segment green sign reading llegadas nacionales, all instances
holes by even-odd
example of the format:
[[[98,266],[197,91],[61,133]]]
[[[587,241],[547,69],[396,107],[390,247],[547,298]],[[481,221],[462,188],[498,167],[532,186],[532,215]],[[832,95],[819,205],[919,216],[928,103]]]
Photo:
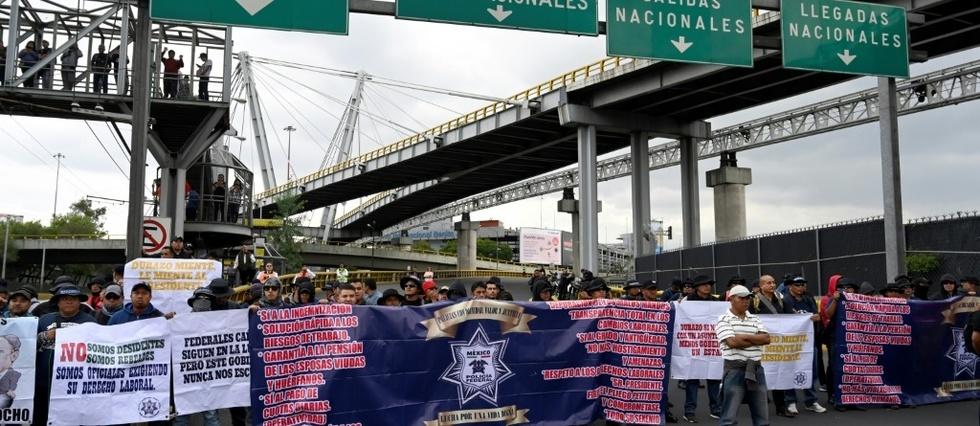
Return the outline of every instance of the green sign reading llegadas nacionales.
[[[784,67],[798,69],[907,78],[909,74],[908,34],[906,12],[903,8],[862,2],[835,0],[781,0],[782,54]]]
[[[607,54],[611,56],[625,56],[686,62],[707,63],[751,67],[753,63],[751,0],[607,0]]]

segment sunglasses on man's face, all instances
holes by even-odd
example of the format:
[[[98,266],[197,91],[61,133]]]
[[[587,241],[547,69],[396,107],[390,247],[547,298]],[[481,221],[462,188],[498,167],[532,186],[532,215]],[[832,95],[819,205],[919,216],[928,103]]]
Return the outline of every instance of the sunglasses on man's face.
[[[121,297],[113,294],[111,294],[109,295],[104,296],[104,299],[109,300],[117,300]]]
[[[264,290],[267,291],[279,291],[279,288],[275,287],[264,287]]]
[[[418,286],[414,284],[406,284],[405,287],[407,288],[411,287],[413,288],[417,288]]]

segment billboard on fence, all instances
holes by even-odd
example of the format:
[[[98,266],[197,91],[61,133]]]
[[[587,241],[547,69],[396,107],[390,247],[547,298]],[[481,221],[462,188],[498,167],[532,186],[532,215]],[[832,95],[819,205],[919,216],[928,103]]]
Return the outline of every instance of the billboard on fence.
[[[560,230],[555,230],[531,228],[521,228],[519,237],[520,247],[520,263],[526,263],[548,265],[562,265],[562,234]]]

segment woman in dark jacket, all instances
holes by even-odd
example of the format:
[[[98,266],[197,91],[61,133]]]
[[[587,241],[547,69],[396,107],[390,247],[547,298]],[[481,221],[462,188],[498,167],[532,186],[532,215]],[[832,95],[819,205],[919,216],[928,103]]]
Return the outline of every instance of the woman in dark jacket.
[[[550,284],[547,280],[543,279],[535,280],[532,286],[532,296],[531,301],[548,301],[552,300],[552,288]]]

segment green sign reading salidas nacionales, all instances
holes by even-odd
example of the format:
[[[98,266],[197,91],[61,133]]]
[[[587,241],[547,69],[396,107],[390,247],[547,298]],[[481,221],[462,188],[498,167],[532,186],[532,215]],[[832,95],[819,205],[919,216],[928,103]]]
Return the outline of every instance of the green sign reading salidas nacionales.
[[[838,0],[781,0],[781,13],[783,65],[788,68],[904,78],[909,76],[908,51],[908,36],[906,12],[903,8],[862,2]]]
[[[753,66],[751,0],[607,0],[607,54],[614,56],[624,56],[749,67]]]
[[[396,0],[396,18],[506,28],[585,35],[598,35],[598,0]]]

